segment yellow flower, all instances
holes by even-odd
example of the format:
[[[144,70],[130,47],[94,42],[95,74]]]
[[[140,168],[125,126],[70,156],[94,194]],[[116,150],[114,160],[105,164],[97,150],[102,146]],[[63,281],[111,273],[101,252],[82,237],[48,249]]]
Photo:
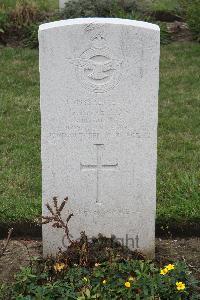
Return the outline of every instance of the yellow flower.
[[[126,288],[130,288],[131,285],[130,282],[126,281],[128,282],[125,282],[125,286]]]
[[[135,281],[135,278],[131,276],[127,279],[130,281]]]
[[[86,283],[88,280],[85,276],[83,279]]]
[[[176,282],[176,286],[178,291],[181,291],[185,289],[186,287],[184,283],[182,282]]]
[[[162,275],[164,275],[168,273],[168,269],[166,268],[162,269],[160,271],[161,276]]]
[[[104,284],[108,283],[107,282],[105,279],[101,282]]]
[[[165,267],[168,271],[174,270],[172,269],[176,269],[175,268],[174,264],[170,264]]]
[[[64,269],[65,265],[64,263],[57,263],[54,265],[54,269],[56,272],[60,272]]]

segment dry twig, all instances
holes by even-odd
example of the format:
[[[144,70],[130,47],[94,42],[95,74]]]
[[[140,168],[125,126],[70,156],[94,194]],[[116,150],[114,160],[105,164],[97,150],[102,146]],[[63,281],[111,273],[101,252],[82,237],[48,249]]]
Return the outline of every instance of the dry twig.
[[[71,244],[73,242],[70,237],[68,224],[73,215],[72,213],[67,217],[66,221],[64,221],[61,215],[61,213],[65,206],[68,200],[68,197],[65,198],[62,202],[60,206],[58,206],[58,202],[57,197],[54,197],[53,200],[53,209],[47,202],[46,206],[49,211],[51,214],[51,216],[42,216],[43,221],[42,224],[54,223],[52,225],[52,227],[56,228],[60,228],[64,229],[66,237]]]
[[[0,253],[0,257],[2,257],[4,254],[8,246],[11,236],[12,232],[13,232],[13,228],[10,228],[8,232],[8,234],[5,244],[2,249]]]

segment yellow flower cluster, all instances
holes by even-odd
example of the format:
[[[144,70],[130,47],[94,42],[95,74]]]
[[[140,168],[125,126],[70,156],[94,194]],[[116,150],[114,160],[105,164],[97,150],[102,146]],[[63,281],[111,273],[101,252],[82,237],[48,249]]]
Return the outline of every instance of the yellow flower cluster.
[[[126,288],[130,288],[131,286],[131,281],[135,281],[135,278],[131,276],[127,279],[129,280],[124,283],[124,284]],[[104,286],[107,282],[107,281],[105,278],[102,282],[103,285],[104,283]]]
[[[135,278],[131,276],[127,279],[129,280],[124,283],[124,284],[126,288],[130,288],[131,287],[131,283],[129,282],[134,281],[135,281]]]
[[[170,264],[161,269],[160,274],[164,275],[168,273],[170,271],[176,268],[175,267],[173,264]],[[136,279],[136,278],[131,276],[127,279],[129,280],[125,282],[124,285],[126,288],[130,288],[131,286],[131,282],[135,281]],[[178,291],[182,291],[186,288],[185,283],[181,282],[176,282],[176,287]],[[55,270],[56,270],[60,272],[64,267],[65,266],[62,262],[61,264],[58,263],[54,265]],[[105,278],[103,281],[102,279],[102,283],[104,286],[107,282],[107,280]],[[85,278],[84,276],[83,281],[88,282],[88,280],[86,276]]]
[[[186,288],[185,283],[181,282],[176,282],[176,286],[178,291],[181,291],[185,289]]]
[[[160,270],[160,274],[163,275],[167,274],[168,272],[175,269],[175,268],[174,264],[170,264],[164,267],[164,268]],[[185,283],[181,282],[176,282],[176,287],[178,291],[182,291],[186,288]]]
[[[64,269],[65,265],[64,263],[55,263],[54,268],[54,269],[56,272],[60,272]]]
[[[163,275],[167,274],[168,272],[174,269],[175,269],[175,268],[174,264],[170,264],[164,267],[164,268],[160,270],[160,274]]]

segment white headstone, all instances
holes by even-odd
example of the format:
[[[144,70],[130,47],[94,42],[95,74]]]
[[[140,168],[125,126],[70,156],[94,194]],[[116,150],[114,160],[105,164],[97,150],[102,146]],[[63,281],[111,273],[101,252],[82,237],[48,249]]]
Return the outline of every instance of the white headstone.
[[[62,9],[65,7],[65,2],[66,4],[67,0],[59,0],[59,8]]]
[[[70,229],[74,239],[80,238],[80,231],[85,231],[88,237],[96,236],[100,233],[109,237],[113,234],[124,244],[131,248],[140,250],[152,258],[154,254],[155,218],[156,200],[157,127],[159,72],[159,27],[150,23],[128,20],[116,19],[90,18],[55,22],[41,25],[39,31],[40,53],[41,111],[42,125],[42,159],[43,215],[47,215],[46,203],[56,196],[61,200],[68,196],[69,200],[68,211],[75,213],[70,223]],[[59,247],[63,248],[66,242],[62,240],[63,234],[62,230],[52,229],[51,225],[43,225],[43,236],[44,254],[55,254]],[[67,217],[67,208],[64,212]]]
[[[61,9],[65,8],[65,4],[71,0],[59,0],[59,8]]]

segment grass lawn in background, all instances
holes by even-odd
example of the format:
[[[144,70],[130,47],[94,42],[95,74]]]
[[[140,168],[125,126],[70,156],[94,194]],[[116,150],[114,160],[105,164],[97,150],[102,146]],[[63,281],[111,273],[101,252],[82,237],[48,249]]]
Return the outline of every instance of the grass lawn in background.
[[[162,47],[161,53],[160,70],[160,85],[159,108],[158,147],[158,165],[157,188],[157,216],[160,222],[171,222],[174,220],[179,222],[200,221],[200,72],[200,47],[198,43],[191,43],[175,43]]]
[[[180,10],[180,0],[151,0],[147,2],[149,6],[149,8],[153,11],[162,11],[175,12]]]
[[[41,178],[40,155],[40,122],[39,99],[39,85],[38,62],[38,51],[34,50],[14,48],[5,48],[0,50],[0,138],[0,222],[7,222],[15,220],[27,219],[31,220],[40,213],[41,199]]]
[[[54,10],[58,8],[59,4],[59,0],[30,0],[30,2],[37,5],[43,10]],[[0,3],[0,8],[3,7],[6,9],[13,8],[15,7],[16,3],[20,3],[24,1],[22,0],[2,0]]]
[[[183,0],[138,0],[137,2],[142,11],[150,11],[155,12],[159,11],[173,13],[178,13],[176,14],[182,13],[181,5],[181,1]]]
[[[195,222],[200,221],[200,91],[200,46],[196,43],[174,43],[161,48],[159,114],[158,147],[157,205],[157,222],[164,224]],[[34,220],[41,212],[41,176],[40,153],[40,127],[39,94],[38,51],[34,50],[17,48],[1,48],[0,53],[0,152],[0,223],[6,223],[15,221]]]

